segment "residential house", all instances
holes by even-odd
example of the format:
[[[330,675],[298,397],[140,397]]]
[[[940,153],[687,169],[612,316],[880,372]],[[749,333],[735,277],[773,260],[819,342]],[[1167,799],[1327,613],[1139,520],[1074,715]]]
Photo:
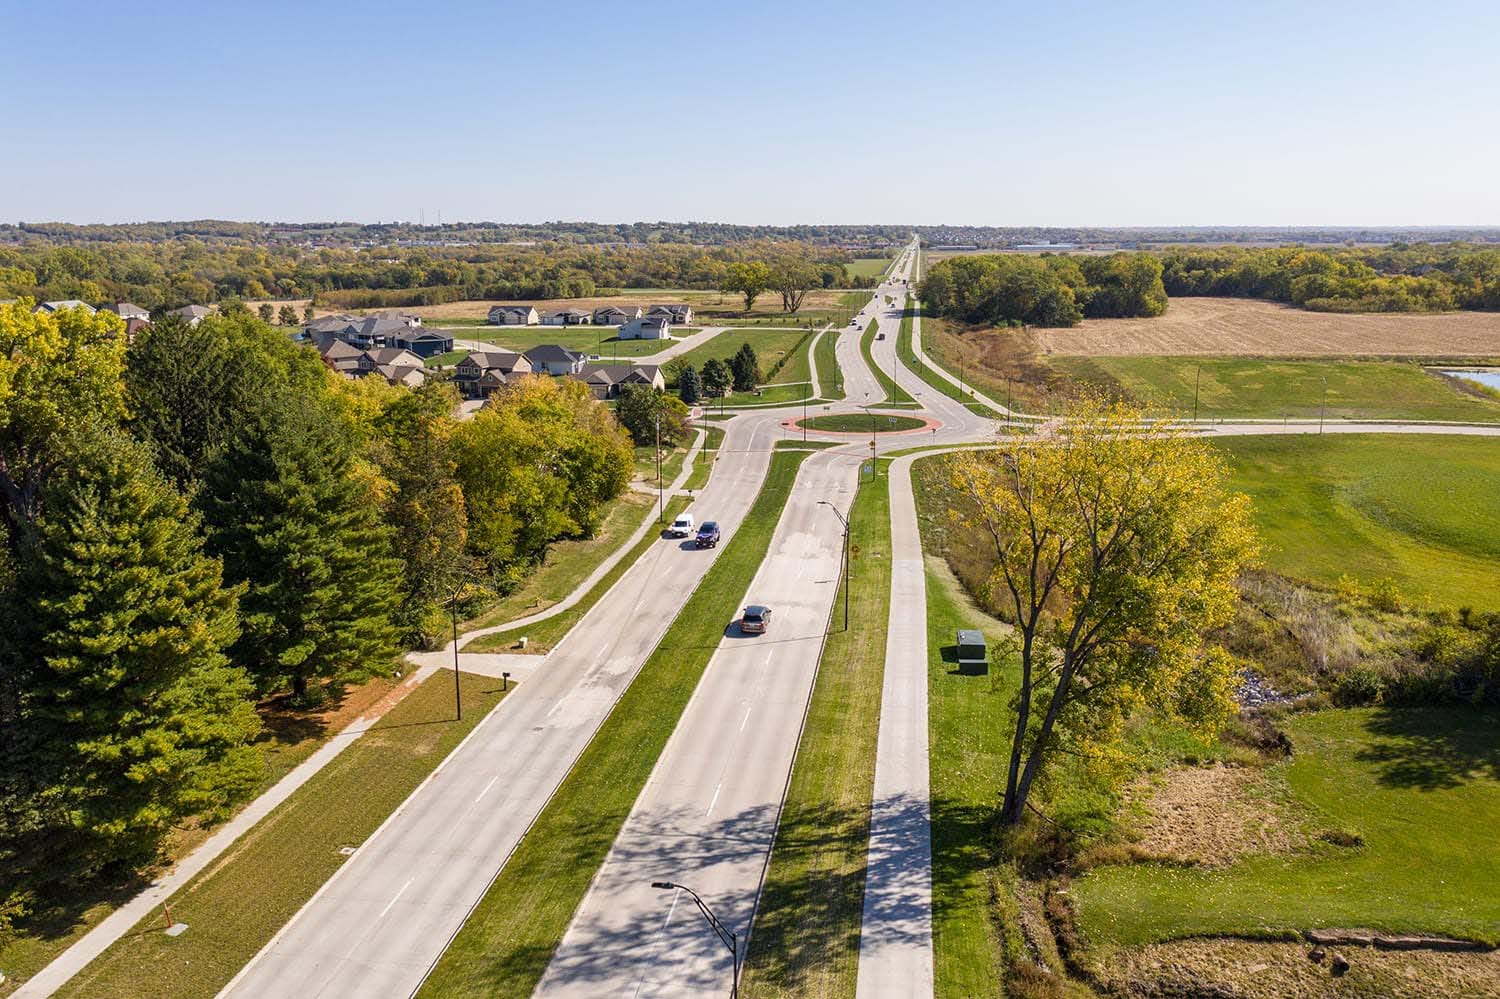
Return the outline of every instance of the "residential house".
[[[536,369],[533,361],[527,354],[503,351],[475,351],[468,354],[455,365],[453,381],[462,396],[471,399],[487,398],[500,388],[504,386],[509,378],[533,373]]]
[[[539,318],[537,310],[533,306],[517,305],[498,305],[491,308],[488,313],[487,322],[491,325],[518,325],[525,326],[538,324]]]
[[[325,346],[318,349],[324,364],[331,369],[347,374],[352,377],[358,374],[365,352],[342,340],[336,339],[331,341]]]
[[[655,340],[660,339],[671,339],[671,322],[666,316],[652,315],[637,318],[621,326],[617,337],[622,340],[635,339]]]
[[[339,339],[363,350],[395,346],[396,339],[406,336],[411,328],[400,319],[374,316],[369,316],[346,325],[337,335]]]
[[[587,310],[575,308],[567,308],[546,313],[542,315],[540,321],[542,325],[560,326],[583,325],[592,324],[592,314]]]
[[[414,314],[404,312],[398,309],[385,309],[372,313],[375,318],[394,320],[398,321],[411,328],[418,328],[422,326],[422,318]]]
[[[611,364],[607,365],[588,365],[576,377],[588,386],[595,398],[605,400],[618,396],[622,388],[629,385],[642,385],[665,389],[665,383],[659,367],[652,365]]]
[[[356,322],[355,317],[344,314],[336,314],[318,318],[304,325],[303,329],[307,338],[316,341],[323,336],[336,334],[352,323]]]
[[[95,312],[95,308],[80,300],[58,300],[40,303],[33,309],[33,313],[53,313],[65,309],[81,309],[91,314]]]
[[[190,327],[196,327],[207,317],[212,313],[212,309],[206,306],[196,305],[189,305],[178,309],[170,311],[167,315],[179,317]]]
[[[639,306],[607,306],[593,310],[593,325],[600,325],[621,326],[641,317],[643,313]]]
[[[395,338],[394,346],[407,350],[423,358],[427,358],[450,352],[454,349],[452,336],[441,330],[413,329]]]
[[[125,320],[125,334],[127,344],[133,343],[136,337],[141,330],[149,328],[151,324],[148,320],[134,317]]]
[[[403,385],[410,388],[416,388],[425,383],[427,376],[427,370],[423,365],[418,367],[390,365],[381,365],[374,369],[374,373],[381,375],[392,385]]]
[[[527,351],[527,355],[532,362],[537,372],[557,376],[576,375],[581,372],[587,361],[587,355],[556,345],[540,345]]]
[[[666,318],[674,325],[684,326],[692,323],[692,307],[686,304],[658,304],[652,306],[647,310],[646,315],[651,316],[661,316]]]
[[[147,309],[127,302],[118,302],[102,307],[106,310],[114,312],[124,320],[138,319],[149,322],[150,314]]]
[[[364,351],[360,356],[358,363],[359,374],[367,374],[382,366],[399,367],[424,367],[424,362],[421,357],[406,349],[395,347],[386,347]]]

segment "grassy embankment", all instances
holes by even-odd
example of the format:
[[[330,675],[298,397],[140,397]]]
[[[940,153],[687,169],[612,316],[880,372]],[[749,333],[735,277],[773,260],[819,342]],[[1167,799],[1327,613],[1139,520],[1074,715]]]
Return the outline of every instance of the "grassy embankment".
[[[578,603],[545,620],[480,636],[462,647],[462,651],[470,653],[497,652],[523,652],[536,655],[546,655],[649,548],[664,537],[660,530],[648,530],[629,552],[584,595]],[[572,587],[559,593],[550,603],[554,603],[578,586],[609,552],[601,550],[595,558],[578,566]],[[691,504],[685,496],[668,499],[661,520],[666,525]],[[533,614],[537,610],[528,610],[506,618],[496,618],[496,623]],[[518,639],[524,635],[528,641],[524,650],[515,647]],[[641,494],[653,511],[656,505],[655,498]],[[638,518],[631,526],[631,531],[641,523]]]
[[[462,674],[463,722],[453,721],[453,680],[441,673],[429,679],[244,836],[219,861],[168,900],[174,919],[190,926],[181,936],[167,937],[163,914],[155,911],[88,966],[57,994],[69,997],[213,997],[346,861],[338,848],[363,843],[503,696],[495,679]]]
[[[874,480],[862,480],[850,513],[851,539],[861,550],[849,567],[850,628],[842,631],[843,583],[835,599],[829,635],[826,640],[753,931],[741,991],[744,996],[853,997],[857,969],[867,845],[882,688],[891,577],[888,463],[881,461]]]
[[[1287,360],[1227,357],[1104,357],[1052,356],[1048,362],[1069,377],[1124,392],[1158,414],[1191,417],[1196,386],[1200,420],[1227,418],[1318,419],[1322,410],[1326,383],[1326,419],[1392,419],[1500,422],[1500,399],[1465,390],[1453,381],[1413,363],[1385,360]]]
[[[1500,464],[1500,440],[1479,437],[1370,434],[1225,439],[1219,443],[1230,463],[1233,487],[1251,496],[1268,569],[1327,586],[1347,574],[1367,584],[1389,576],[1409,600],[1500,610]]]
[[[897,348],[898,356],[903,364],[919,376],[925,383],[950,398],[961,403],[972,412],[982,417],[995,418],[999,415],[988,407],[975,401],[956,386],[917,358],[912,348],[913,309],[909,307],[903,316],[898,335]]]
[[[872,353],[872,347],[879,329],[878,320],[872,319],[861,338],[860,347],[865,363],[876,379],[889,405],[915,405],[915,401],[906,390],[898,385],[889,374],[875,364]]]
[[[1300,929],[1366,927],[1381,931],[1438,933],[1500,944],[1500,845],[1490,833],[1500,821],[1500,759],[1493,711],[1465,707],[1331,710],[1289,717],[1284,723],[1297,752],[1280,768],[1296,802],[1328,825],[1361,837],[1357,850],[1320,843],[1298,853],[1250,855],[1223,869],[1168,868],[1144,864],[1101,868],[1072,884],[1083,928],[1093,942],[1126,945],[1196,935],[1271,936]]]
[[[419,995],[450,997],[530,994],[651,771],[734,612],[765,553],[805,454],[784,452],[774,456],[765,483],[742,527],[735,532],[651,655],[441,959]]]

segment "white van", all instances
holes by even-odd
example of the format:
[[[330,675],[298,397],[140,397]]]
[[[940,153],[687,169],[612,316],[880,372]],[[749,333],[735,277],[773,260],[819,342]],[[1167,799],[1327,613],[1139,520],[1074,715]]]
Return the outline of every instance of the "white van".
[[[693,535],[696,526],[693,515],[689,513],[682,513],[673,521],[668,530],[668,536],[676,538],[685,538]]]

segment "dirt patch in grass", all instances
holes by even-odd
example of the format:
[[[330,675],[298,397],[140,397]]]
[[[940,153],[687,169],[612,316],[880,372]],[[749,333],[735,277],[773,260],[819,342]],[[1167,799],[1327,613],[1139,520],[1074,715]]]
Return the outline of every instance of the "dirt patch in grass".
[[[1182,767],[1145,777],[1130,790],[1128,797],[1146,816],[1133,850],[1139,859],[1211,867],[1225,866],[1250,853],[1286,853],[1308,844],[1308,833],[1262,771],[1243,767],[1215,765],[1204,767]]]
[[[1410,356],[1491,356],[1500,354],[1500,314],[1480,312],[1425,314],[1321,314],[1255,299],[1207,298],[1173,298],[1165,315],[1153,318],[1089,320],[1072,329],[1036,330],[1037,342],[1044,353],[1108,356],[1134,355],[1352,356],[1365,355]]]
[[[1111,994],[1144,997],[1206,996],[1221,999],[1336,999],[1387,997],[1438,999],[1442,997],[1500,997],[1500,952],[1446,953],[1427,951],[1385,951],[1362,947],[1328,949],[1321,963],[1309,959],[1310,944],[1229,940],[1186,940],[1115,952],[1099,973],[1099,983]],[[1335,974],[1330,963],[1335,950],[1350,963],[1344,974]]]

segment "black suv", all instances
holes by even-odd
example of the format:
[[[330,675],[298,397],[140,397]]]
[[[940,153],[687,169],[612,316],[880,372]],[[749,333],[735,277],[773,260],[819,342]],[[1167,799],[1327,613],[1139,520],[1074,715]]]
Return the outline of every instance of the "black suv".
[[[707,521],[702,524],[698,530],[695,539],[696,548],[707,548],[716,547],[720,540],[720,529],[718,523],[711,521]]]

